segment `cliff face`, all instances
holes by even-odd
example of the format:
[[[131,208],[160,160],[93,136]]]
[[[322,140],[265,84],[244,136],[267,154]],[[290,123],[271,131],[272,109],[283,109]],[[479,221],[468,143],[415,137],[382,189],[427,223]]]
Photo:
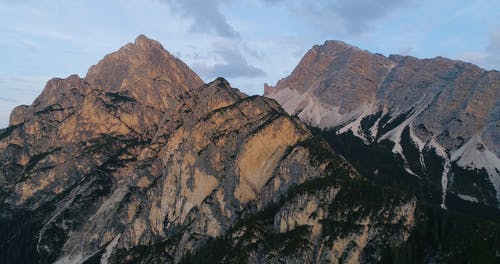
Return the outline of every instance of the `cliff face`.
[[[299,120],[288,116],[275,101],[257,96],[249,97],[234,89],[222,78],[206,85],[183,63],[163,49],[159,43],[140,35],[134,44],[128,44],[90,68],[86,77],[71,76],[66,79],[52,79],[31,106],[20,106],[13,111],[9,128],[1,131],[0,154],[2,169],[0,176],[1,184],[3,240],[2,247],[3,260],[39,260],[43,262],[76,263],[98,260],[102,262],[147,261],[148,256],[160,261],[179,261],[183,255],[196,249],[208,239],[220,236],[239,219],[278,201],[290,187],[325,175],[325,166],[331,163],[311,164],[309,150],[298,143],[311,139],[311,134]],[[335,166],[346,167],[346,177],[357,177],[355,172],[340,159]],[[160,250],[143,257],[141,249],[161,246]],[[295,224],[286,219],[282,225],[283,232],[293,229]]]
[[[465,199],[485,204],[497,206],[500,199],[500,137],[500,101],[497,95],[500,88],[500,74],[496,71],[486,71],[471,64],[439,57],[432,59],[417,59],[412,57],[393,55],[387,57],[365,51],[338,41],[327,41],[322,45],[313,47],[303,58],[291,74],[278,82],[276,86],[265,88],[265,95],[278,101],[289,114],[296,115],[312,126],[327,129],[333,128],[341,134],[350,131],[367,144],[375,144],[388,140],[393,143],[392,151],[402,158],[408,175],[425,178],[429,172],[424,161],[425,152],[434,152],[441,161],[441,184],[444,207],[447,193],[451,192]],[[414,150],[404,149],[405,145],[418,150],[416,160],[407,153]],[[476,176],[464,177],[458,170],[465,170]],[[409,133],[409,142],[404,142],[405,133]]]
[[[422,245],[418,231],[436,224],[427,222],[426,207],[411,194],[369,183],[343,158],[335,153],[323,139],[314,136],[299,119],[288,115],[275,100],[258,96],[248,96],[233,88],[222,77],[206,85],[183,63],[168,53],[155,41],[140,35],[136,41],[107,56],[90,70],[85,78],[52,79],[31,106],[20,106],[13,111],[10,126],[0,132],[0,263],[89,263],[264,262],[342,262],[375,261],[414,254],[409,248],[424,253],[412,259],[426,260],[438,257],[448,260],[452,256],[471,257],[464,249],[474,246],[488,259],[494,258],[495,239],[484,239],[486,233],[496,235],[499,231],[487,223],[465,240],[456,239],[458,248],[439,244],[465,225],[456,221],[451,229],[442,232],[443,239]]]
[[[79,233],[74,229],[82,230],[89,217],[99,209],[105,198],[138,164],[138,158],[152,140],[170,101],[193,86],[199,86],[203,84],[200,78],[182,62],[165,51],[158,42],[139,36],[136,41],[107,56],[90,70],[85,79],[74,75],[64,79],[51,79],[41,94],[30,106],[18,106],[11,114],[10,127],[0,132],[0,162],[2,169],[0,176],[3,221],[7,230],[9,224],[15,225],[18,220],[26,221],[25,225],[9,231],[15,234],[17,229],[28,229],[33,239],[19,238],[13,240],[22,243],[29,241],[30,245],[25,249],[15,248],[23,246],[5,242],[4,247],[11,246],[11,252],[22,255],[26,249],[29,257],[38,255],[47,260],[53,260],[67,250],[76,251],[63,246],[71,243],[75,244],[84,237],[69,235]],[[102,236],[109,236],[103,229]]]

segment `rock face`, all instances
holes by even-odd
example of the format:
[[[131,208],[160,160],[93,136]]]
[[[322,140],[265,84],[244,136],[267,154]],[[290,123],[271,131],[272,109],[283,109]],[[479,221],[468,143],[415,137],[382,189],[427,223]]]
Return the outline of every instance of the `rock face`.
[[[484,258],[493,259],[497,242],[485,234],[499,235],[493,224],[480,222],[482,227],[465,240],[455,239],[460,247],[441,245],[441,239],[427,244],[417,231],[438,225],[428,221],[427,208],[411,194],[369,183],[343,158],[336,154],[323,139],[315,137],[299,119],[288,115],[275,100],[258,96],[248,96],[232,88],[222,77],[206,85],[183,63],[164,50],[158,42],[139,36],[136,41],[107,56],[90,70],[85,78],[52,79],[31,106],[20,106],[13,111],[10,126],[0,132],[0,263],[79,263],[278,262],[377,262],[385,259],[448,260],[453,256],[471,259],[468,249],[473,245]],[[473,226],[459,222],[453,222],[453,228],[441,232],[444,242],[464,226]],[[424,234],[435,234],[432,229]]]
[[[279,81],[274,87],[266,86],[265,95],[278,101],[288,113],[299,117],[310,125],[324,129],[333,129],[341,134],[348,131],[368,144],[378,143],[388,140],[393,143],[392,151],[401,157],[408,175],[423,177],[428,173],[423,157],[426,152],[433,152],[441,158],[441,172],[442,205],[445,206],[447,193],[451,192],[467,199],[494,206],[500,206],[500,133],[500,73],[496,71],[486,71],[471,64],[439,57],[421,60],[413,57],[394,55],[387,57],[365,51],[338,41],[327,41],[322,45],[316,45],[308,52],[289,76]],[[418,150],[416,162],[406,153],[410,151],[404,147],[405,128],[409,134],[409,145]],[[458,170],[467,170],[474,176],[464,177]]]

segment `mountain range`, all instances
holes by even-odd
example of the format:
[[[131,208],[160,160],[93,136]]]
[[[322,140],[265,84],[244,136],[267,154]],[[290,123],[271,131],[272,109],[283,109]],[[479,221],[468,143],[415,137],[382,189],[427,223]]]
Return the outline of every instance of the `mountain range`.
[[[496,71],[487,71],[471,64],[439,57],[431,59],[419,59],[408,56],[392,55],[388,57],[371,53],[338,41],[327,41],[322,45],[317,45],[308,51],[290,75],[277,83],[275,87],[265,86],[265,95],[277,100],[289,114],[296,115],[312,126],[327,130],[333,130],[338,134],[351,133],[368,145],[387,141],[391,143],[392,152],[400,157],[408,177],[426,178],[437,183],[442,190],[441,204],[445,207],[447,194],[453,193],[462,199],[498,207],[500,198],[500,105],[499,95],[500,87],[500,73]],[[429,152],[438,157],[440,176],[434,175],[426,161]]]
[[[322,263],[393,262],[418,263],[465,262],[484,263],[497,261],[500,253],[500,214],[498,210],[498,105],[499,73],[494,71],[487,72],[473,65],[441,58],[421,60],[410,57],[376,55],[333,40],[313,47],[290,75],[274,87],[266,86],[265,96],[249,96],[234,88],[222,77],[206,84],[184,63],[164,49],[160,43],[141,35],[135,41],[106,56],[82,78],[76,75],[48,81],[42,93],[28,106],[18,106],[13,110],[8,127],[0,131],[0,263]]]

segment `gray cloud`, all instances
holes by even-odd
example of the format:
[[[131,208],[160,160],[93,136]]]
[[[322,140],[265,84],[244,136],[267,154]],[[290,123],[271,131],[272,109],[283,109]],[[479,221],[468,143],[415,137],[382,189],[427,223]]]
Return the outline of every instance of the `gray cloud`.
[[[222,63],[209,64],[201,63],[193,64],[193,68],[204,77],[211,78],[222,76],[229,78],[242,77],[261,77],[266,75],[263,70],[252,65],[250,65],[236,45],[229,43],[216,43],[213,47],[212,52],[222,59]]]
[[[375,1],[371,0],[332,0],[316,1],[298,0],[293,2],[280,0],[260,0],[261,2],[273,5],[280,3],[287,6],[297,17],[304,20],[308,23],[314,25],[315,28],[324,32],[340,34],[360,34],[365,32],[372,28],[374,22],[386,16],[392,12],[397,8],[404,6],[414,0],[379,0]]]
[[[328,8],[331,8],[341,19],[347,31],[351,33],[361,33],[370,28],[373,21],[384,17],[395,9],[408,3],[410,0],[380,0],[376,1],[370,0],[339,0],[332,3]]]
[[[221,12],[219,8],[220,0],[205,0],[201,1],[197,0],[184,0],[180,1],[174,0],[163,0],[170,5],[172,11],[183,17],[193,19],[193,23],[191,27],[192,32],[211,33],[224,37],[234,38],[239,37],[239,33],[230,25],[226,18]]]

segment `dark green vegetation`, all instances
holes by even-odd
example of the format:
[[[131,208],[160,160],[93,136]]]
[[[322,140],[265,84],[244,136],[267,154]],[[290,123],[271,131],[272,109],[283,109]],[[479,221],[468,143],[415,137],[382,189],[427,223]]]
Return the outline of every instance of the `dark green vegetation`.
[[[350,182],[349,171],[346,163],[338,156],[332,153],[327,143],[319,137],[313,137],[297,144],[309,149],[311,153],[311,162],[319,164],[329,161],[327,177],[313,179],[292,187],[275,203],[270,204],[263,210],[248,214],[234,224],[232,228],[223,235],[219,237],[209,239],[204,246],[195,252],[190,252],[183,257],[181,263],[247,263],[252,254],[271,254],[289,256],[313,245],[309,242],[310,226],[300,226],[288,232],[282,233],[276,232],[273,227],[274,217],[286,203],[303,194],[313,194],[320,190],[345,182]]]
[[[376,184],[388,185],[414,195],[420,200],[419,212],[420,220],[415,232],[406,245],[406,250],[413,251],[407,256],[399,256],[400,251],[393,251],[395,255],[394,262],[409,262],[426,257],[422,252],[426,252],[427,256],[443,254],[448,255],[442,260],[457,260],[462,259],[479,263],[487,263],[479,261],[488,255],[490,260],[495,258],[495,248],[500,253],[500,210],[494,207],[463,200],[453,193],[448,192],[446,203],[448,211],[441,210],[438,206],[441,202],[441,176],[443,169],[443,160],[432,150],[424,151],[423,156],[425,167],[420,164],[418,150],[410,139],[408,126],[402,133],[401,144],[410,169],[422,177],[420,179],[404,171],[404,162],[401,157],[392,153],[392,143],[388,141],[367,145],[350,132],[339,135],[334,131],[323,131],[312,128],[315,134],[323,136],[334,149],[345,157],[364,176],[370,181]],[[485,180],[488,176],[484,170],[466,170],[452,163],[451,170],[454,183],[450,189],[459,193],[471,194],[476,197],[481,197],[486,204],[496,205],[494,189],[490,182]],[[484,252],[483,258],[476,252]],[[456,252],[453,256],[450,252]]]
[[[318,239],[327,247],[331,247],[336,240],[345,238],[352,234],[361,234],[366,226],[357,223],[369,216],[374,223],[369,228],[384,230],[371,239],[360,257],[363,262],[410,263],[446,262],[451,263],[493,263],[499,260],[496,255],[500,250],[500,213],[492,207],[465,201],[449,192],[447,198],[448,211],[440,209],[440,180],[443,162],[432,150],[424,153],[425,169],[416,159],[420,157],[415,147],[409,140],[409,133],[405,130],[402,139],[403,152],[412,171],[420,172],[423,177],[419,178],[409,174],[404,170],[404,161],[392,153],[392,144],[388,141],[366,145],[352,134],[337,135],[328,131],[313,130],[316,136],[297,144],[310,150],[312,163],[316,166],[327,164],[323,177],[311,179],[299,185],[293,186],[276,202],[259,211],[252,210],[242,213],[242,217],[220,237],[210,238],[197,250],[184,255],[182,263],[211,263],[284,262],[290,259],[299,259],[305,255],[314,256],[318,250],[310,239],[312,226],[301,225],[290,231],[281,233],[275,228],[275,217],[287,206],[297,204],[298,199],[314,197],[323,198],[329,188],[340,189],[334,199],[325,201],[321,206],[327,211],[326,218],[320,220],[322,231]],[[96,199],[100,199],[112,192],[113,178],[110,173],[135,159],[127,154],[130,149],[147,143],[134,138],[103,135],[100,139],[77,143],[77,159],[91,159],[93,154],[100,153],[106,157],[102,163],[94,165],[90,173],[80,175],[70,187],[34,211],[16,210],[0,204],[0,263],[50,263],[57,259],[64,242],[70,229],[78,230],[84,220],[95,212]],[[160,263],[166,261],[173,262],[174,258],[164,250],[178,243],[175,236],[151,245],[141,245],[128,249],[118,249],[111,257],[111,261],[119,263]],[[390,214],[395,207],[410,201],[414,197],[418,197],[415,225],[411,231],[400,222],[388,222],[383,215]],[[16,171],[26,178],[47,168],[41,161],[46,157],[65,149],[54,148],[34,156],[25,167],[19,167]],[[356,178],[345,159],[331,151],[330,145],[352,163],[362,177]],[[466,181],[468,171],[455,170],[454,181]],[[411,234],[408,240],[399,246],[395,246],[400,234],[407,231]],[[84,263],[99,263],[104,250],[100,250]],[[70,202],[72,206],[55,216],[57,205],[63,203]],[[487,192],[488,189],[464,189],[459,192]],[[347,248],[354,248],[359,245],[352,241]],[[6,194],[0,193],[1,201],[5,200]],[[5,162],[3,170],[11,168]],[[340,256],[341,261],[348,256]],[[78,214],[84,217],[73,217]]]
[[[336,152],[344,156],[358,171],[364,177],[371,182],[383,185],[391,186],[405,190],[409,190],[419,198],[432,199],[436,200],[436,203],[440,203],[440,195],[441,187],[439,181],[439,185],[435,185],[431,188],[422,184],[429,184],[431,183],[423,182],[418,178],[411,175],[405,171],[403,158],[396,156],[392,153],[393,143],[387,140],[378,143],[374,143],[367,145],[359,138],[353,135],[351,131],[337,136],[336,131],[332,130],[323,131],[316,128],[311,128],[313,133],[324,138]],[[432,177],[440,179],[441,174],[432,173]],[[437,156],[436,157],[436,162],[440,162]]]
[[[313,161],[321,163],[327,160],[332,161],[325,177],[314,179],[293,187],[275,204],[269,205],[266,209],[247,216],[239,221],[223,236],[211,239],[197,251],[189,253],[183,258],[182,263],[246,263],[249,259],[266,262],[286,262],[287,256],[300,257],[301,252],[314,251],[312,241],[307,239],[311,231],[309,226],[300,226],[290,232],[280,233],[274,228],[274,218],[285,205],[296,203],[295,198],[304,195],[321,195],[321,191],[331,186],[339,187],[340,191],[332,202],[327,204],[328,218],[321,220],[322,228],[321,239],[327,246],[332,244],[335,238],[342,238],[349,234],[361,232],[362,226],[354,223],[370,214],[377,221],[377,213],[383,208],[390,208],[409,200],[413,196],[418,197],[414,226],[407,241],[399,246],[391,244],[391,234],[396,234],[404,228],[398,223],[388,223],[380,222],[377,227],[383,226],[385,233],[370,241],[371,245],[366,248],[361,257],[363,262],[375,262],[374,256],[380,256],[381,263],[495,263],[500,258],[496,255],[500,252],[500,218],[491,207],[468,203],[450,194],[448,207],[453,208],[445,211],[439,207],[440,200],[432,198],[440,194],[438,190],[434,193],[424,191],[433,184],[431,179],[419,179],[406,173],[398,162],[403,162],[392,154],[389,141],[373,146],[367,146],[346,135],[335,138],[332,134],[324,133],[331,143],[339,144],[337,150],[344,153],[347,159],[352,161],[360,172],[365,175],[365,179],[353,179],[348,177],[348,172],[342,169],[341,158],[328,150],[324,140],[317,136],[300,144],[311,151]],[[440,175],[439,165],[441,161],[436,157],[435,153],[429,152],[426,158],[430,168],[429,175]],[[367,158],[366,163],[362,163],[362,158]],[[263,255],[263,260],[254,258]],[[379,169],[378,173],[372,172]]]
[[[386,249],[382,263],[492,263],[498,263],[499,258],[498,254],[500,249],[500,223],[470,216],[449,210],[447,211],[443,210],[437,206],[420,205],[417,211],[416,217],[418,221],[409,239],[399,247],[395,248]]]
[[[150,245],[138,245],[134,247],[127,250],[123,249],[118,249],[110,258],[110,262],[115,263],[131,264],[144,263],[160,263],[164,262],[169,263],[174,263],[174,258],[163,250],[168,246],[178,241],[174,239],[168,240]],[[87,260],[84,264],[96,264],[100,263],[100,257],[102,254],[98,255],[100,256],[96,256],[95,260],[91,259]]]
[[[9,136],[14,130],[23,125],[22,123],[17,125],[6,127],[8,128],[0,129],[0,140]]]
[[[3,204],[0,204],[0,253],[0,263],[11,263],[15,264],[20,263],[37,263],[38,255],[35,249],[36,249],[37,238],[35,236],[41,227],[37,222],[40,218],[40,214],[37,212],[30,212],[23,210],[19,210],[13,211]]]
[[[62,106],[59,104],[52,104],[54,105],[50,105],[39,111],[35,112],[35,115],[44,115],[53,112],[58,111],[62,111],[64,110]]]
[[[129,93],[123,92],[107,92],[105,93],[107,97],[111,98],[111,101],[114,103],[127,102],[132,102],[130,103],[136,102],[136,99],[127,95]]]
[[[360,127],[362,131],[367,137],[371,139],[372,138],[376,135],[374,135],[371,134],[370,129],[381,116],[382,115],[382,111],[380,111],[373,115],[371,115],[366,117],[361,120]]]
[[[407,118],[408,117],[412,115],[414,111],[413,107],[412,109],[405,113],[401,114],[395,118],[395,119],[390,122],[388,121],[391,119],[391,115],[392,114],[388,113],[381,118],[378,125],[378,134],[380,135],[384,135],[385,133],[390,131],[403,123]]]
[[[488,176],[487,172],[483,169],[465,169],[459,166],[453,161],[451,165],[451,170],[453,173],[453,184],[450,189],[458,193],[467,194],[478,198],[480,202],[493,205],[497,204],[495,191],[493,185],[487,180]]]
[[[387,140],[372,143],[368,145],[363,143],[361,139],[353,135],[351,131],[339,135],[335,130],[322,130],[315,128],[311,128],[314,134],[325,138],[332,148],[347,159],[359,172],[371,182],[390,186],[410,192],[418,198],[431,204],[441,204],[441,180],[444,164],[444,160],[436,154],[435,149],[424,149],[422,156],[425,167],[420,163],[420,153],[410,138],[408,126],[402,133],[401,144],[406,161],[399,156],[392,153],[393,143]],[[451,178],[448,185],[448,194],[452,197],[457,197],[452,192],[467,194],[479,198],[481,202],[489,206],[477,206],[484,209],[488,211],[478,214],[482,216],[487,215],[489,219],[500,219],[500,211],[497,206],[494,188],[488,180],[488,176],[484,170],[471,170],[463,169],[452,162],[450,170]],[[471,202],[453,198],[446,201],[447,208],[469,213],[473,212],[467,209]],[[419,176],[410,175],[405,169],[405,165]]]
[[[320,238],[331,247],[336,238],[343,238],[352,233],[361,233],[364,227],[353,223],[378,212],[382,208],[389,208],[411,198],[401,193],[382,186],[374,185],[366,181],[342,176],[342,172],[338,175],[333,171],[331,176],[311,180],[291,188],[288,192],[278,203],[270,205],[263,210],[247,216],[236,223],[227,233],[220,237],[211,239],[196,252],[189,253],[183,258],[182,263],[247,263],[250,258],[257,262],[286,261],[287,257],[300,259],[302,254],[312,254],[314,250],[314,241],[310,241],[311,227],[306,225],[299,226],[292,230],[282,233],[278,232],[273,225],[275,217],[285,206],[296,203],[298,198],[305,195],[314,196],[322,196],[322,192],[331,187],[340,188],[340,192],[334,200],[323,205],[330,212],[328,218],[321,220],[324,229]],[[396,223],[380,223],[379,228],[384,228],[393,233],[399,232],[403,227]],[[374,243],[389,244],[380,237]],[[366,261],[373,261],[372,256],[365,255]],[[360,209],[356,211],[352,211],[353,206]]]
[[[64,244],[68,231],[80,229],[88,218],[97,211],[96,202],[111,193],[114,179],[111,172],[134,160],[134,158],[122,158],[131,149],[146,142],[133,138],[121,136],[112,136],[106,135],[87,142],[81,142],[73,146],[78,154],[77,159],[94,159],[94,155],[103,155],[102,163],[94,164],[88,173],[83,174],[75,171],[70,180],[71,184],[62,192],[54,196],[49,200],[44,202],[34,210],[29,210],[21,208],[11,208],[5,204],[0,204],[0,263],[52,263],[57,259]],[[2,167],[5,176],[15,176],[16,180],[26,179],[44,171],[47,167],[39,165],[44,158],[59,151],[68,151],[65,149],[56,148],[33,156],[25,167],[20,166],[17,176],[11,173],[6,174],[5,169],[11,167],[8,162],[8,157],[2,157]],[[8,193],[0,188],[0,201],[8,200]],[[34,197],[27,201],[34,204],[39,201],[36,192]],[[70,204],[64,211],[59,210],[60,204]]]

